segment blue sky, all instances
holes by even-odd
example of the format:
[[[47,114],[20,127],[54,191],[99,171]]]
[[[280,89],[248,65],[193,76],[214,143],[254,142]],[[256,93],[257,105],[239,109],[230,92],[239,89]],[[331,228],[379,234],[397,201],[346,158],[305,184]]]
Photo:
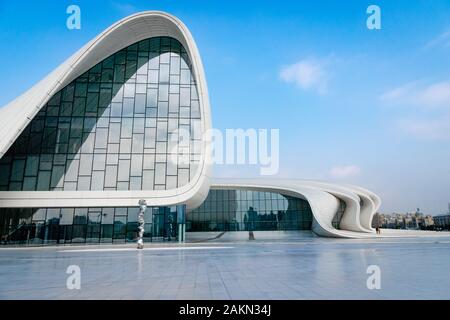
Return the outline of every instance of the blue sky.
[[[214,127],[221,129],[232,128],[280,128],[280,177],[314,179],[358,184],[379,193],[383,201],[382,212],[398,212],[411,211],[418,207],[424,212],[434,214],[445,213],[450,196],[450,0],[421,1],[348,1],[216,1],[212,0],[196,1],[122,1],[118,0],[78,1],[2,1],[0,5],[0,57],[2,72],[0,79],[0,106],[4,105],[32,86],[87,42],[120,18],[141,10],[163,10],[178,16],[190,29],[198,45],[206,71],[212,109]],[[215,176],[249,177],[258,174],[257,168],[216,166]],[[82,29],[69,31],[66,27],[66,7],[74,3],[81,7]],[[366,26],[366,9],[371,3],[381,7],[382,30],[369,30]]]

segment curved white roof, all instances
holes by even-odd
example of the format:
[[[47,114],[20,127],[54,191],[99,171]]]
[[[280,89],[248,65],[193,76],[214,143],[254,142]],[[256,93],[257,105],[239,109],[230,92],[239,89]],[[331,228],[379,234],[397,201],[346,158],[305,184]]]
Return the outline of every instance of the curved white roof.
[[[283,179],[215,179],[212,184],[212,188],[230,189],[250,189],[271,192],[277,192],[290,195],[304,199],[309,202],[313,215],[313,223],[312,230],[318,235],[330,237],[357,238],[374,237],[374,231],[371,224],[374,215],[377,211],[381,203],[376,195],[369,191],[358,187],[338,185],[324,182],[305,180]],[[332,224],[334,218],[339,209],[340,201],[345,202],[346,206],[338,230]]]
[[[56,93],[91,68],[111,55],[135,43],[148,38],[163,36],[171,37],[179,41],[185,48],[192,62],[192,71],[197,81],[197,87],[200,105],[203,133],[211,128],[211,120],[209,100],[204,70],[198,50],[192,35],[184,24],[177,18],[164,12],[154,11],[146,11],[129,16],[119,21],[101,33],[68,59],[42,80],[22,95],[4,107],[0,109],[0,159],[38,112],[49,100]],[[139,199],[146,199],[157,205],[170,205],[180,203],[187,203],[189,208],[197,206],[206,198],[209,188],[211,167],[209,159],[210,155],[210,147],[206,140],[203,144],[203,151],[198,172],[185,187],[169,190],[133,191],[66,191],[0,192],[0,207],[19,207],[24,205],[24,199],[28,200],[26,205],[39,207],[46,206],[125,206],[136,205]]]

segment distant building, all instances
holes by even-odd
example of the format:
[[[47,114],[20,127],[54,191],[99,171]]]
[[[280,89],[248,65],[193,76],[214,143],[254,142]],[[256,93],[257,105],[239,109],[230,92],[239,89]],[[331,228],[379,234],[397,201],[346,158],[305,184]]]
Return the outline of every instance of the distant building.
[[[378,221],[379,225],[383,228],[392,229],[417,229],[415,230],[424,229],[429,230],[434,229],[435,221],[431,215],[427,215],[421,212],[419,208],[415,212],[411,212],[403,214],[396,213],[388,214],[378,214]],[[375,219],[377,216],[377,214],[374,218],[374,226],[376,223]]]
[[[444,214],[446,215],[442,215],[436,216],[434,218],[434,222],[436,229],[443,230],[450,230],[450,214]]]
[[[424,219],[424,226],[426,227],[430,227],[434,226],[435,222],[434,224],[434,219],[431,215],[427,215]]]
[[[434,220],[435,228],[439,230],[450,230],[450,202],[448,205],[448,210],[447,214],[439,215],[434,217]]]

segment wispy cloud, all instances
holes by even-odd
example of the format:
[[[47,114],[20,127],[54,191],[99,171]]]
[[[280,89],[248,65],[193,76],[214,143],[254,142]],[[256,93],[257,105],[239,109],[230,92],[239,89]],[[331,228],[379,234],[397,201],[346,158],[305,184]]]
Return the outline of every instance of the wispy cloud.
[[[426,49],[429,49],[437,46],[450,47],[450,30],[447,30],[436,37],[427,43],[425,46]]]
[[[123,15],[130,15],[139,11],[133,4],[116,2],[113,2],[113,7]]]
[[[308,58],[310,59],[305,59],[293,64],[286,66],[281,69],[280,76],[281,80],[287,83],[294,83],[300,88],[306,91],[314,91],[320,94],[325,94],[327,90],[329,78],[329,72],[327,71],[328,59],[322,59]]]
[[[398,125],[401,130],[406,133],[420,140],[450,140],[450,116],[446,116],[444,117],[427,119],[416,117],[418,118],[412,118],[402,119],[398,121]]]
[[[339,165],[332,167],[329,172],[330,176],[333,178],[341,179],[344,178],[349,178],[354,177],[360,175],[361,171],[360,167],[359,167],[355,165]]]
[[[423,81],[415,81],[403,85],[388,91],[381,96],[380,100],[387,105],[403,106],[408,108],[408,114],[395,121],[397,127],[400,131],[420,140],[450,140],[450,81],[443,81],[432,83],[426,83]]]
[[[390,105],[399,105],[429,108],[446,108],[450,109],[450,81],[442,81],[426,85],[420,82],[411,82],[388,91],[381,95],[380,100],[384,103]]]
[[[411,82],[394,88],[384,93],[380,96],[380,100],[385,103],[389,104],[393,104],[397,103],[401,101],[405,101],[405,99],[409,99],[412,92],[417,85],[417,82]]]

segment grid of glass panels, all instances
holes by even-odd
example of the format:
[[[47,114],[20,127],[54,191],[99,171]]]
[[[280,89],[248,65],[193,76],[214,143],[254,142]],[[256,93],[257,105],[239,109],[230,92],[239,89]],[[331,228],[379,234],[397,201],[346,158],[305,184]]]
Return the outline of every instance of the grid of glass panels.
[[[196,84],[187,52],[177,40],[167,37],[158,37],[141,41],[114,54],[89,70],[52,97],[31,122],[0,161],[0,190],[4,191],[129,190],[169,190],[186,185],[196,173],[202,151],[201,138],[201,114]],[[179,130],[190,133],[190,139],[182,139]]]
[[[138,223],[139,207],[117,207],[115,208],[32,208],[0,208],[0,229],[1,243],[9,245],[22,244],[38,245],[53,244],[92,243],[115,243],[136,242],[138,235]],[[145,219],[144,240],[148,241],[177,239],[177,219],[178,207],[169,207],[147,208],[144,219]]]
[[[258,231],[269,230],[310,230],[312,222],[312,213],[308,202],[302,199],[276,193],[245,190],[228,190],[212,189],[204,203],[198,208],[187,215],[186,231]]]

